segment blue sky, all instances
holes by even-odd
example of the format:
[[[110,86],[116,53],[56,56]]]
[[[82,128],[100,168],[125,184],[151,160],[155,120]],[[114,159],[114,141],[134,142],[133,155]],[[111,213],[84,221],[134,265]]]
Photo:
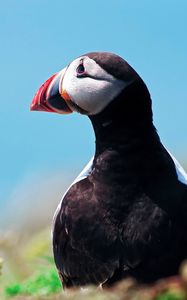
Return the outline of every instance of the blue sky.
[[[76,114],[68,116],[34,112],[29,111],[30,102],[39,86],[51,75],[62,68],[74,58],[88,51],[101,50],[114,52],[125,58],[137,71],[144,79],[152,95],[155,124],[164,143],[180,160],[184,159],[187,148],[187,120],[186,116],[187,106],[187,2],[182,0],[178,1],[166,0],[148,1],[104,0],[83,1],[71,0],[66,1],[58,0],[51,1],[43,0],[7,0],[1,2],[0,17],[0,26],[1,48],[0,63],[1,67],[0,78],[1,95],[0,100],[0,139],[1,143],[0,150],[0,202],[5,204],[17,187],[36,177],[39,182],[40,175],[58,172],[71,172],[76,175],[89,159],[94,150],[94,138],[91,126],[87,118]],[[45,177],[40,179],[45,181]]]

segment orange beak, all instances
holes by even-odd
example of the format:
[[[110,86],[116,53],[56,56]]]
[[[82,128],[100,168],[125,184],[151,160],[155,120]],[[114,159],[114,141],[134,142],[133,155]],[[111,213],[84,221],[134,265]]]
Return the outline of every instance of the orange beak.
[[[46,81],[43,84],[39,89],[35,95],[32,101],[30,108],[31,111],[38,111],[53,112],[63,114],[69,114],[73,112],[72,110],[67,103],[70,98],[68,94],[64,91],[60,92],[61,88],[61,83],[62,83],[65,72],[66,69],[63,69],[63,70],[57,73],[52,76]]]

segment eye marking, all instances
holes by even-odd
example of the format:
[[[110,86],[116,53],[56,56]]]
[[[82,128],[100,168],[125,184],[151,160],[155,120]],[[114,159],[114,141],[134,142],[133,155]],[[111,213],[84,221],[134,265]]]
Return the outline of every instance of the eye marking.
[[[80,74],[84,73],[85,71],[84,65],[81,63],[77,68],[77,73]]]
[[[77,77],[85,77],[87,75],[85,69],[83,62],[83,61],[82,59],[76,70],[77,74]]]

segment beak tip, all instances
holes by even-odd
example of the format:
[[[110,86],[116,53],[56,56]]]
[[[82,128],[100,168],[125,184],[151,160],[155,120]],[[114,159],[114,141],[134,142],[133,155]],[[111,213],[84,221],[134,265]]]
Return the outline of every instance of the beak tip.
[[[34,105],[32,103],[30,106],[30,111],[34,111],[35,109],[34,110]]]
[[[63,70],[59,72],[50,77],[48,80],[46,80],[38,90],[35,95],[31,103],[30,107],[30,111],[40,111],[58,113],[63,114],[67,114],[72,113],[72,111],[67,104],[65,100],[60,94],[59,91],[59,84],[65,71],[63,71]]]
[[[40,109],[38,109],[39,107],[38,103],[34,103],[34,101],[33,101],[30,106],[30,111],[36,111]]]

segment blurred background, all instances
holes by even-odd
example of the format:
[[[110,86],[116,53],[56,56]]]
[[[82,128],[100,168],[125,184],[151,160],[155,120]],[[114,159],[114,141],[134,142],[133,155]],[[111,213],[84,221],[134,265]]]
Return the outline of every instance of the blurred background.
[[[23,235],[46,227],[50,228],[55,209],[65,190],[71,182],[78,174],[94,153],[94,137],[90,122],[86,117],[76,114],[68,116],[46,113],[30,112],[29,107],[35,92],[46,79],[65,66],[72,60],[81,54],[91,51],[109,51],[121,55],[132,65],[145,81],[150,91],[153,101],[154,121],[163,142],[184,166],[187,165],[187,120],[186,116],[187,106],[187,4],[185,0],[176,1],[172,0],[142,1],[111,0],[105,1],[72,0],[66,1],[56,0],[52,1],[40,0],[7,0],[1,2],[0,17],[0,36],[1,48],[0,63],[1,67],[0,78],[1,93],[0,102],[0,228],[2,239],[6,239],[5,232],[19,232]]]
[[[94,151],[94,137],[90,122],[86,117],[76,114],[68,116],[46,113],[30,112],[29,107],[32,99],[39,86],[50,76],[65,66],[73,59],[86,52],[95,50],[115,52],[125,58],[138,72],[147,84],[152,96],[155,124],[164,143],[181,162],[185,161],[187,146],[187,121],[186,117],[187,105],[187,40],[186,36],[187,24],[187,1],[128,1],[122,0],[98,1],[79,1],[13,0],[8,0],[1,3],[0,17],[1,23],[0,29],[1,43],[1,68],[0,79],[1,87],[0,108],[1,112],[0,121],[0,184],[0,222],[5,228],[19,226],[20,222],[26,222],[29,226],[34,222],[34,226],[44,222],[49,222],[56,206],[69,184],[91,157]]]
[[[160,1],[153,2],[148,0],[136,1],[115,0],[103,1],[80,1],[72,0],[68,1],[24,0],[8,0],[1,3],[0,18],[1,53],[0,58],[1,65],[0,80],[1,86],[0,109],[1,113],[0,124],[0,225],[6,227],[19,227],[19,223],[25,222],[29,225],[34,222],[34,226],[44,222],[50,222],[54,210],[64,191],[72,180],[79,172],[91,157],[94,151],[94,138],[91,125],[86,117],[77,114],[66,116],[54,114],[33,112],[29,111],[30,102],[40,85],[50,76],[65,66],[74,58],[86,52],[95,50],[115,52],[125,58],[137,71],[147,84],[153,98],[154,121],[163,142],[180,161],[185,163],[187,144],[186,134],[187,130],[186,112],[187,108],[187,40],[186,36],[187,24],[187,1]]]

